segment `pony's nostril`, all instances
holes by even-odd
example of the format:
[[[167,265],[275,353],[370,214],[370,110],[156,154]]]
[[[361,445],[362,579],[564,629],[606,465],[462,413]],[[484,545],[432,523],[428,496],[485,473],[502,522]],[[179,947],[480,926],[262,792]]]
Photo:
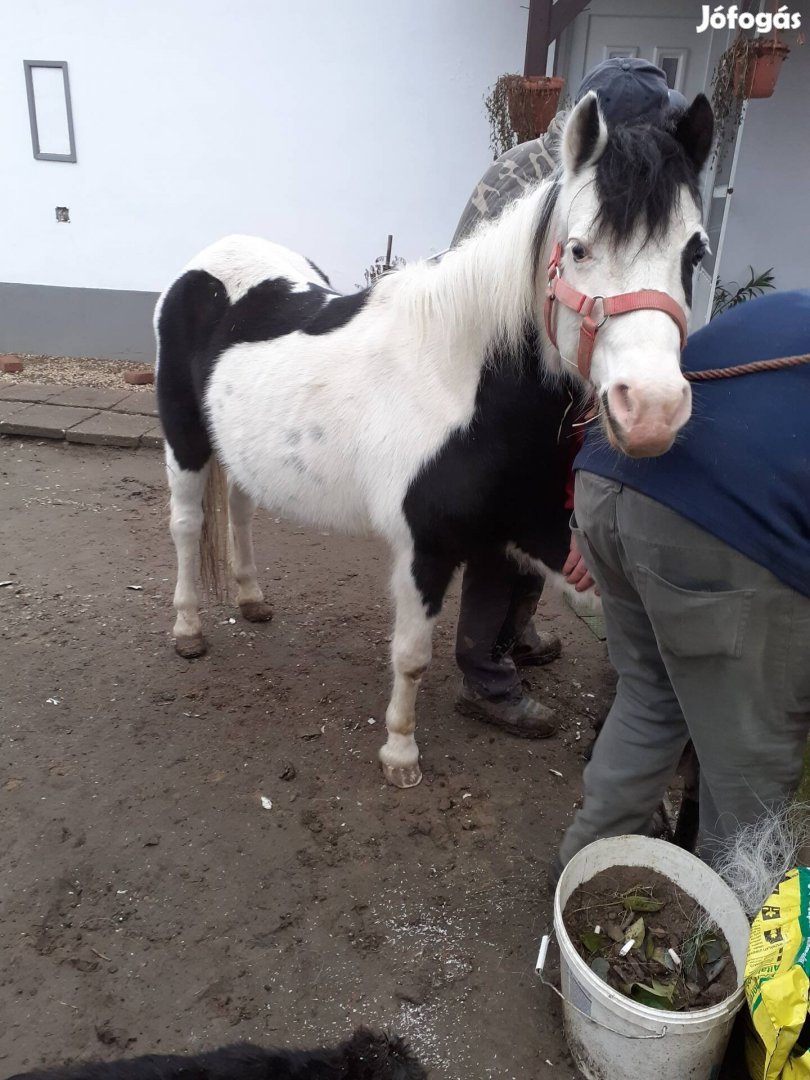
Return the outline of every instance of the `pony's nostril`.
[[[690,419],[692,408],[692,393],[691,388],[688,383],[682,390],[680,400],[676,408],[673,413],[671,422],[675,427],[679,428]]]
[[[619,419],[626,421],[632,413],[632,402],[631,389],[628,384],[620,383],[616,383],[611,389],[609,393],[609,401],[613,414]]]

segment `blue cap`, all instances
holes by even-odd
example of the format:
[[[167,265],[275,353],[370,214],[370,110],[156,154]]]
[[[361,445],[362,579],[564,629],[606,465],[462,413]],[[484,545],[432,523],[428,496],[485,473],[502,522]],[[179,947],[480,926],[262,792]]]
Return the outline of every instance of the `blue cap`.
[[[687,106],[686,99],[679,92],[669,89],[665,73],[649,61],[632,57],[619,57],[606,60],[591,70],[585,77],[576,95],[577,102],[590,91],[596,91],[604,117],[609,124],[614,125],[641,119],[655,123],[660,122],[673,110],[680,110]]]

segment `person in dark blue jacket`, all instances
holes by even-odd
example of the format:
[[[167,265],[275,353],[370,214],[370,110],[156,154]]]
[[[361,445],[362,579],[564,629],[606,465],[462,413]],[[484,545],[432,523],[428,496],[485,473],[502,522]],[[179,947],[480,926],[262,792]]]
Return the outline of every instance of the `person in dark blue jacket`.
[[[658,459],[631,460],[613,451],[599,432],[590,433],[576,461],[575,522],[580,549],[601,591],[611,661],[618,675],[617,694],[584,773],[584,802],[562,842],[556,871],[584,846],[599,837],[647,831],[689,738],[693,741],[701,769],[699,853],[709,862],[727,837],[792,796],[800,779],[810,722],[810,364],[693,384],[694,414],[673,448]],[[692,336],[684,353],[684,370],[693,371],[810,353],[810,290],[777,293],[737,306]]]

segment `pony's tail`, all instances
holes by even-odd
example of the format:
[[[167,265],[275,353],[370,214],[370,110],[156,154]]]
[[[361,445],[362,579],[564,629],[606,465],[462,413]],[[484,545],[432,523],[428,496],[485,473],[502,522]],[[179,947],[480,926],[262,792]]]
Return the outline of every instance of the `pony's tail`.
[[[203,496],[203,522],[200,538],[200,565],[203,588],[219,602],[227,598],[229,538],[228,487],[226,474],[216,456],[212,454],[206,485]]]

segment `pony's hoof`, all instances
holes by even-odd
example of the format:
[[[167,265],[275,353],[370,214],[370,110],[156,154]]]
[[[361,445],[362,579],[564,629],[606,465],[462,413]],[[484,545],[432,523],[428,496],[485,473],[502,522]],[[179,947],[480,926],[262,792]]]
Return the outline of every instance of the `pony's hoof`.
[[[421,782],[422,774],[418,764],[410,766],[391,766],[384,763],[382,765],[384,777],[388,783],[399,788],[404,789],[415,787]]]
[[[178,655],[186,659],[193,659],[205,655],[208,650],[208,644],[204,637],[201,635],[179,637],[175,639],[175,649]]]
[[[248,621],[253,622],[267,622],[272,619],[273,613],[270,605],[265,600],[259,601],[247,601],[239,605],[242,616]]]

